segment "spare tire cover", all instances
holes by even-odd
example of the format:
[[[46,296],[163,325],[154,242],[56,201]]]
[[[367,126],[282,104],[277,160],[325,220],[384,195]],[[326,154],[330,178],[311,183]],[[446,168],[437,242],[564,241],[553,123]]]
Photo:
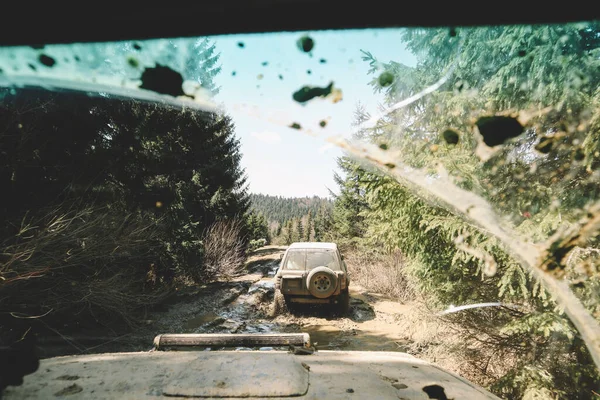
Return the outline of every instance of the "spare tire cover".
[[[311,270],[307,277],[307,287],[309,291],[314,297],[321,298],[326,298],[332,295],[335,291],[337,287],[337,276],[330,268],[323,266],[317,267]]]

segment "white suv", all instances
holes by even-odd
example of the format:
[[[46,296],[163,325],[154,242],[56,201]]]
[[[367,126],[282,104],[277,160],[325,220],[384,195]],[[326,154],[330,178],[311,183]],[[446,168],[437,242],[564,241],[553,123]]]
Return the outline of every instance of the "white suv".
[[[296,303],[327,304],[333,305],[342,313],[347,311],[349,303],[349,295],[348,288],[350,283],[346,265],[335,243],[307,242],[292,243],[284,254],[279,268],[275,276],[275,286],[282,296],[289,310]],[[282,298],[276,294],[276,300]]]

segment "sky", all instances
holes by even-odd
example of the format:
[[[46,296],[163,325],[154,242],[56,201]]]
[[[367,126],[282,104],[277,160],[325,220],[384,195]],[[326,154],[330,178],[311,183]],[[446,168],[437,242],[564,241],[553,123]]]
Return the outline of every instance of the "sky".
[[[214,80],[221,90],[214,100],[223,104],[236,126],[236,134],[241,141],[242,163],[248,177],[250,192],[288,197],[329,196],[329,188],[335,192],[337,188],[333,179],[337,158],[344,153],[325,139],[331,136],[349,137],[352,131],[353,116],[359,101],[374,115],[382,101],[382,95],[374,94],[369,82],[374,75],[368,75],[369,63],[361,60],[361,49],[370,52],[381,62],[395,61],[413,67],[417,60],[401,43],[402,29],[366,29],[360,30],[278,33],[218,36],[213,37],[222,71]],[[292,100],[292,94],[305,85],[324,87],[331,82],[342,91],[343,99],[335,104],[330,99],[316,98],[302,105]],[[313,39],[315,48],[309,53],[302,52],[295,43],[305,34]],[[304,129],[300,131],[287,127],[293,122],[299,123]],[[324,129],[318,123],[323,120],[328,122]]]
[[[342,151],[326,139],[332,137],[351,137],[355,112],[359,102],[372,114],[377,113],[384,96],[375,93],[368,83],[380,74],[368,75],[369,63],[362,60],[361,50],[368,51],[381,62],[395,61],[413,67],[417,60],[404,46],[401,39],[403,29],[388,29],[294,32],[217,36],[212,37],[222,70],[215,78],[215,84],[220,87],[220,92],[212,101],[219,103],[232,118],[241,144],[242,164],[248,178],[250,192],[291,197],[318,196],[327,197],[330,190],[337,191],[333,177],[336,170],[336,158],[342,155]],[[56,68],[16,68],[38,58],[37,50],[24,46],[17,51],[0,49],[0,61],[13,63],[13,69],[8,64],[2,69],[11,70],[11,80],[21,75],[28,78],[44,78],[47,85],[51,78],[59,78],[61,86],[94,83],[103,84],[115,91],[129,86],[137,96],[150,94],[137,90],[140,82],[139,70],[129,64],[127,53],[142,65],[154,65],[155,59],[168,44],[168,40],[159,40],[153,45],[143,42],[142,52],[133,50],[132,43],[108,44],[75,44],[50,46],[43,51],[60,62]],[[331,82],[342,94],[342,100],[334,103],[330,98],[316,98],[304,104],[293,101],[292,94],[304,86],[326,87]],[[297,47],[297,40],[307,35],[314,41],[314,47],[309,54]],[[181,51],[178,58],[161,61],[177,70],[185,64],[186,51]],[[67,61],[77,54],[84,56],[83,63]],[[290,128],[291,123],[301,124],[303,130]],[[197,40],[191,37],[175,47]],[[318,124],[322,121],[328,122],[324,128]]]

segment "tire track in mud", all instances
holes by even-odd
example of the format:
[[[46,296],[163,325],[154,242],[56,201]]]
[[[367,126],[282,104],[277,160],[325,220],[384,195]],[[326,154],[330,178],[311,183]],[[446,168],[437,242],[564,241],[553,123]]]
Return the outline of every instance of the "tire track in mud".
[[[319,349],[332,350],[407,351],[407,343],[398,324],[408,306],[388,300],[354,285],[350,286],[350,309],[346,315],[338,316],[324,305],[304,305],[293,312],[272,316],[272,305],[274,297],[274,277],[285,247],[270,246],[256,251],[247,263],[248,274],[226,282],[215,282],[199,287],[190,287],[180,290],[177,295],[161,307],[148,313],[145,323],[132,332],[121,335],[108,332],[101,336],[98,332],[90,333],[83,352],[91,353],[151,350],[154,337],[159,334],[172,333],[268,333],[273,332],[290,333],[305,332],[310,334],[312,343]],[[46,346],[45,357],[81,353],[64,343],[60,346],[54,345]],[[93,340],[94,335],[104,337]]]
[[[290,333],[305,332],[311,334],[311,340],[317,349],[334,350],[407,351],[408,342],[397,323],[409,306],[388,300],[378,295],[369,293],[359,286],[350,285],[351,298],[350,309],[346,315],[337,315],[324,305],[303,305],[292,313],[286,312],[272,317],[272,306],[274,295],[274,283],[273,278],[279,263],[279,256],[286,248],[271,248],[258,249],[264,254],[249,260],[249,275],[236,279],[248,289],[223,306],[221,310],[213,310],[199,315],[188,321],[186,333],[268,333],[273,332]]]

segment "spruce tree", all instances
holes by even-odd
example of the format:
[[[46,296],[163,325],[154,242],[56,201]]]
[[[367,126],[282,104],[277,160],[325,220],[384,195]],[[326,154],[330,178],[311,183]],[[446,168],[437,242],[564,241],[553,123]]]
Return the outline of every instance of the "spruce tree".
[[[304,236],[304,241],[309,242],[311,241],[313,227],[313,223],[312,214],[308,212],[307,217],[307,221]]]
[[[304,240],[304,228],[302,222],[302,218],[297,218],[296,225],[296,235],[297,241],[300,241]]]
[[[370,132],[361,132],[362,138],[384,149],[397,152],[400,162],[408,167],[428,171],[432,185],[436,185],[436,174],[447,174],[461,187],[487,199],[498,212],[509,216],[517,231],[542,244],[563,223],[574,223],[585,211],[584,204],[599,196],[598,184],[588,175],[598,167],[600,132],[598,128],[600,95],[599,23],[555,26],[518,26],[463,28],[450,35],[448,29],[412,29],[404,32],[403,41],[418,57],[418,65],[412,68],[393,61],[381,62],[365,51],[363,59],[371,65],[373,91],[385,93],[387,106],[421,92],[454,68],[444,86],[385,117]],[[355,204],[349,195],[357,192],[368,203],[361,212],[364,239],[374,247],[389,250],[400,249],[407,258],[407,270],[431,301],[442,306],[496,300],[510,301],[528,305],[528,312],[516,315],[500,311],[486,316],[475,312],[455,321],[465,334],[461,357],[481,357],[488,352],[511,355],[516,360],[509,371],[492,385],[492,391],[505,398],[536,397],[575,398],[588,397],[591,389],[600,379],[587,351],[568,320],[555,310],[546,293],[517,260],[511,258],[496,239],[444,208],[391,178],[371,170],[359,172],[347,163],[344,169],[346,176],[336,180],[340,186],[335,212],[335,229],[346,237],[357,236],[346,212]],[[497,152],[484,162],[473,150],[478,140],[473,125],[480,117],[532,112],[549,106],[553,111],[540,114],[519,137],[495,147]],[[597,298],[589,297],[598,279],[597,273],[582,281],[576,293],[590,310],[597,310]],[[497,265],[493,276],[484,276],[485,261],[462,249],[454,243],[457,238],[468,238],[468,247],[494,258]],[[583,251],[597,252],[597,241],[591,240]],[[495,338],[488,343],[472,339],[481,335]],[[557,131],[564,135],[565,141],[550,140]],[[393,76],[381,85],[382,72]],[[479,352],[472,349],[483,344],[488,350]],[[516,341],[524,347],[515,351]],[[588,124],[589,129],[574,129]]]

